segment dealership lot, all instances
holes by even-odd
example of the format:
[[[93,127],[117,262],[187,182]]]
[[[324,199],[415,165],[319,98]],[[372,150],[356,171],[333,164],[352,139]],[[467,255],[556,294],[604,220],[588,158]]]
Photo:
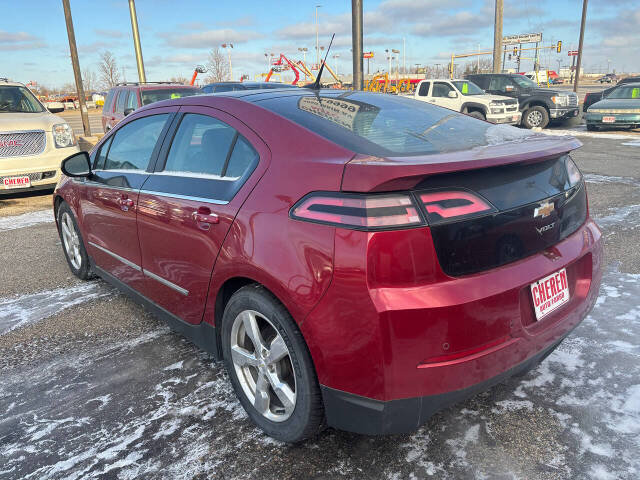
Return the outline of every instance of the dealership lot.
[[[585,145],[573,155],[587,179],[591,212],[603,229],[606,248],[606,266],[601,295],[592,313],[544,363],[528,374],[440,413],[414,434],[392,437],[365,437],[328,429],[314,440],[294,447],[274,442],[254,427],[235,398],[223,366],[99,280],[83,284],[72,276],[65,262],[46,195],[0,200],[0,276],[3,280],[0,308],[0,366],[4,376],[0,389],[0,476],[11,478],[168,478],[311,478],[637,478],[640,473],[640,385],[636,371],[640,350],[640,175],[638,135],[623,133],[579,137]]]

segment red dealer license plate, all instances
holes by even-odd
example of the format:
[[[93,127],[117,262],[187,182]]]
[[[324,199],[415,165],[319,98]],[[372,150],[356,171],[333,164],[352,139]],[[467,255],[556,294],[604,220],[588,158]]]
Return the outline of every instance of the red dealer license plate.
[[[615,117],[613,116],[605,116],[603,117],[602,118],[602,122],[605,123],[615,123]]]
[[[569,301],[569,290],[566,269],[562,269],[532,284],[531,285],[531,292],[537,320],[540,320]]]
[[[3,178],[3,185],[5,189],[20,188],[30,187],[30,180],[29,176],[17,176],[15,177],[7,177]]]

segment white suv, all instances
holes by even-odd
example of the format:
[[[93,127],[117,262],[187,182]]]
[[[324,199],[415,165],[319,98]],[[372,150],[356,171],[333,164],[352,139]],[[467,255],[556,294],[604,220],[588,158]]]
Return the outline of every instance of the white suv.
[[[508,97],[488,94],[470,80],[458,79],[451,80],[445,79],[426,79],[419,82],[414,93],[414,99],[427,102],[497,124],[506,124],[519,125],[521,118],[518,100]]]
[[[50,113],[34,95],[23,84],[12,82],[0,77],[0,196],[25,191],[54,188],[60,177],[60,165],[62,160],[78,150],[72,128],[59,117]]]

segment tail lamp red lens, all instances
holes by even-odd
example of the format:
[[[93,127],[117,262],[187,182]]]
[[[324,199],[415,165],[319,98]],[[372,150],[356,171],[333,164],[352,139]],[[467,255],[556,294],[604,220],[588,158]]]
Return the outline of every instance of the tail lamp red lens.
[[[382,195],[333,194],[320,193],[307,196],[294,206],[291,212],[291,216],[298,219],[350,228],[369,230],[416,226],[424,224],[413,201],[408,194]]]
[[[423,192],[419,194],[419,198],[425,209],[427,214],[427,220],[430,225],[446,222],[452,220],[459,220],[469,217],[488,213],[496,210],[493,206],[479,196],[467,191],[447,191],[441,191]]]

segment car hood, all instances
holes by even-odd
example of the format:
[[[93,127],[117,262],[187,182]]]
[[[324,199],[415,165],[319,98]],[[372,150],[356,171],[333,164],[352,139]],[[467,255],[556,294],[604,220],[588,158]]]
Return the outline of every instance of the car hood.
[[[621,109],[640,108],[640,99],[608,99],[606,98],[593,104],[589,107],[588,111],[592,109]]]
[[[488,101],[507,101],[505,100],[512,101],[516,103],[517,103],[517,99],[515,99],[511,97],[499,95],[489,94],[487,94],[482,96],[482,98]]]
[[[0,112],[0,132],[9,131],[32,130],[40,130],[51,131],[54,124],[65,123],[65,121],[61,118],[48,112],[36,113],[18,113]]]

